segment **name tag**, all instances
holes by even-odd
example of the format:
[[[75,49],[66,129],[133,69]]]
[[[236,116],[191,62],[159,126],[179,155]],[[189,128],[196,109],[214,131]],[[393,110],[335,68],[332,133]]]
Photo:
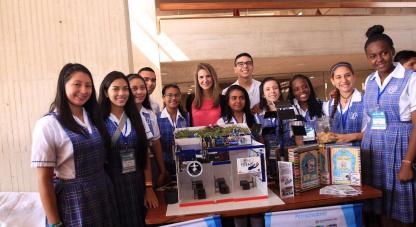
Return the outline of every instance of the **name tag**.
[[[133,172],[137,171],[136,170],[136,164],[135,160],[134,149],[133,148],[129,148],[129,149],[122,150],[121,149],[120,154],[122,165],[122,172],[123,174]]]
[[[303,141],[311,141],[315,140],[315,131],[313,127],[305,125],[305,128],[306,134],[307,135],[303,136]]]
[[[372,125],[371,129],[380,130],[385,130],[386,128],[386,120],[385,113],[381,111],[375,111],[371,113],[371,117]]]

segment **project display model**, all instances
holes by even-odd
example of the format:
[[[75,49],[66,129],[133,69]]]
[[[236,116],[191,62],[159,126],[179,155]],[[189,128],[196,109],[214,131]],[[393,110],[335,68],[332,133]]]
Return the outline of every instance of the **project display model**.
[[[179,206],[183,207],[228,202],[236,202],[249,200],[268,199],[267,175],[266,173],[265,150],[264,145],[252,139],[251,132],[246,124],[235,124],[233,125],[228,125],[208,127],[199,127],[179,128],[175,130],[175,154],[178,185],[178,194]]]

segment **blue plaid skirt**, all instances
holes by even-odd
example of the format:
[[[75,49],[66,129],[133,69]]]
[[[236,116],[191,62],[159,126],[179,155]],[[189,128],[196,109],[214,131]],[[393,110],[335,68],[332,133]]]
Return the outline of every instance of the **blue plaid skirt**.
[[[99,226],[106,227],[119,226],[115,201],[113,197],[113,186],[110,180],[104,171],[90,176],[68,180],[55,179],[54,182],[59,214],[63,222],[64,226],[78,227],[85,226]]]
[[[373,212],[376,214],[387,214],[390,218],[398,220],[404,223],[410,223],[414,222],[416,187],[415,180],[404,183],[400,182],[398,178],[401,162],[405,157],[412,128],[412,123],[400,122],[402,123],[392,123],[388,124],[387,130],[375,130],[367,129],[362,140],[362,170],[363,182],[383,191],[383,198],[373,200],[366,205],[365,209]]]

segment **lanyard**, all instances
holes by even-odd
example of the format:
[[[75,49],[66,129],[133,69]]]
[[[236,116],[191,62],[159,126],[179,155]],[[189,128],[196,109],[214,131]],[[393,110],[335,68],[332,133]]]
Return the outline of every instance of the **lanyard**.
[[[379,108],[379,100],[381,96],[385,91],[388,85],[387,84],[381,92],[380,93],[380,89],[377,85],[378,90],[377,99],[377,108]]]
[[[347,106],[347,110],[344,114],[342,110],[343,109],[341,103],[340,104],[341,117],[341,121],[343,129],[345,129],[346,125],[346,122],[348,118],[348,115],[349,111],[352,98],[349,101],[348,105]]]
[[[125,144],[127,144],[127,135],[126,137],[128,125],[128,121],[126,119],[124,126],[123,125],[124,131],[124,133],[120,133],[120,140]],[[115,122],[113,122],[117,128],[118,126],[120,126]],[[119,124],[120,124],[121,120],[120,120]],[[123,130],[122,128],[121,130]]]

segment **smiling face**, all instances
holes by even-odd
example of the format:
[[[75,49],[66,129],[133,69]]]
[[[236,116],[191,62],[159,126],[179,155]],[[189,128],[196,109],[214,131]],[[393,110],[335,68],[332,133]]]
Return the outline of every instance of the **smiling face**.
[[[134,98],[136,104],[142,104],[145,99],[147,94],[146,85],[141,79],[136,78],[131,80],[130,81],[130,87],[132,91]]]
[[[298,101],[301,102],[307,102],[308,98],[309,100],[310,93],[310,89],[306,80],[301,78],[297,78],[292,82],[292,86],[293,94]]]
[[[279,87],[276,81],[274,80],[270,80],[266,82],[265,82],[263,87],[263,91],[264,97],[268,103],[271,102],[275,102],[279,99],[280,95],[280,92]]]
[[[72,108],[80,108],[90,99],[92,92],[92,81],[88,74],[86,74],[82,72],[74,72],[70,77],[70,78],[65,84],[65,90],[69,103]]]
[[[372,66],[374,68],[378,71],[379,74],[387,76],[391,71],[394,66],[393,65],[393,57],[395,53],[393,49],[388,45],[388,43],[382,40],[378,40],[371,43],[367,46],[366,50],[366,54],[368,61]]]
[[[333,86],[340,90],[340,92],[345,93],[350,93],[353,91],[355,82],[355,76],[351,70],[347,67],[343,66],[340,66],[334,70],[334,72],[331,78],[331,83],[332,81]]]
[[[176,88],[172,87],[170,87],[165,90],[165,93],[163,97],[163,101],[166,107],[166,108],[173,109],[177,109],[180,103],[181,97],[180,91]]]
[[[250,58],[246,56],[242,56],[237,59],[236,60],[235,64],[234,69],[235,74],[240,78],[248,79],[252,78],[253,68],[254,70],[253,62],[254,61]]]
[[[129,95],[129,88],[127,82],[123,79],[115,79],[110,85],[107,91],[107,95],[110,99],[112,108],[124,108],[124,107],[127,102]]]
[[[245,104],[246,100],[245,99],[244,93],[242,91],[235,89],[230,92],[229,97],[228,104],[232,111],[235,112],[239,112],[243,111]]]
[[[212,75],[211,75],[204,69],[200,69],[198,72],[197,76],[198,80],[198,85],[200,86],[202,90],[208,90],[212,89],[213,85],[213,79]]]

